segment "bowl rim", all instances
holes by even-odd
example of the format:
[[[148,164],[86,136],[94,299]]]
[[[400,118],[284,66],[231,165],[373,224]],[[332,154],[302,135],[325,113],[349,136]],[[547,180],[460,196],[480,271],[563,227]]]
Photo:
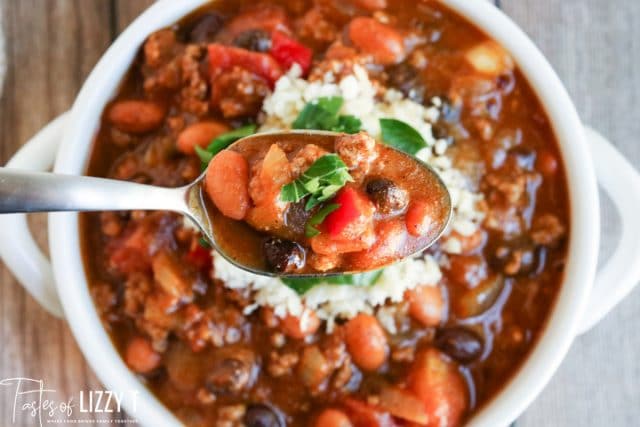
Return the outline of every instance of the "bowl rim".
[[[508,50],[545,108],[560,146],[569,192],[571,230],[565,276],[553,308],[533,349],[505,386],[470,419],[468,425],[477,426],[506,425],[522,413],[546,385],[566,354],[574,337],[594,280],[599,239],[599,206],[595,173],[578,114],[564,86],[544,56],[519,27],[490,2],[462,0],[439,0],[478,27]],[[125,395],[123,405],[130,415],[146,425],[181,425],[177,419],[137,378],[125,365],[100,320],[90,295],[80,249],[78,217],[77,213],[56,213],[49,216],[49,238],[53,268],[59,295],[72,332],[88,362],[103,384],[115,391],[135,391],[141,400]],[[120,81],[147,35],[156,30],[171,25],[208,0],[159,0],[131,23],[102,56],[83,85],[75,101],[54,168],[57,173],[84,174],[94,137],[104,107],[119,87]]]

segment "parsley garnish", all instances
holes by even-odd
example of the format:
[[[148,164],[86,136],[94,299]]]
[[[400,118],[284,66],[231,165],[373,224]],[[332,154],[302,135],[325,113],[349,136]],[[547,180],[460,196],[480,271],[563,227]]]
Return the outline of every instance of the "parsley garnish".
[[[340,207],[340,205],[335,203],[326,205],[319,210],[309,219],[305,225],[305,233],[306,237],[311,238],[321,233],[315,226],[321,224],[328,215]]]
[[[380,269],[363,273],[348,275],[331,276],[323,278],[281,278],[280,280],[287,286],[294,290],[300,295],[302,295],[315,286],[323,283],[335,285],[372,286],[381,276],[384,270]]]
[[[427,144],[418,131],[408,124],[400,120],[385,118],[379,119],[382,137],[383,142],[391,146],[407,153],[414,156],[420,149],[427,147]]]
[[[354,134],[358,132],[361,127],[361,120],[352,115],[338,115],[339,111],[343,103],[343,97],[334,96],[332,97],[322,97],[306,104],[292,125],[292,129],[305,129],[324,130]]]
[[[198,146],[195,146],[195,152],[199,157],[203,165],[204,169],[214,156],[237,140],[255,133],[256,128],[256,124],[250,124],[225,133],[218,136],[204,149]]]
[[[285,202],[297,202],[307,196],[310,196],[305,206],[305,210],[310,210],[322,202],[327,200],[334,196],[347,182],[354,181],[348,172],[348,168],[338,155],[334,154],[327,154],[318,159],[296,180],[282,187],[280,194],[281,200]]]

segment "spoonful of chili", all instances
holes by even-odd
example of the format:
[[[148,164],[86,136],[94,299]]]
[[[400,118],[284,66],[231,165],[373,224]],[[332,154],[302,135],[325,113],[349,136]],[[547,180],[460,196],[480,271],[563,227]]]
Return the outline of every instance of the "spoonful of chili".
[[[377,142],[366,133],[348,134],[319,131],[291,131],[275,133],[262,133],[242,138],[212,156],[205,171],[191,184],[177,188],[166,188],[108,179],[22,171],[0,168],[0,213],[51,211],[165,210],[182,213],[198,228],[215,250],[237,267],[263,276],[312,277],[357,273],[379,269],[425,249],[439,238],[450,220],[452,209],[448,190],[435,172],[427,165],[406,153]]]

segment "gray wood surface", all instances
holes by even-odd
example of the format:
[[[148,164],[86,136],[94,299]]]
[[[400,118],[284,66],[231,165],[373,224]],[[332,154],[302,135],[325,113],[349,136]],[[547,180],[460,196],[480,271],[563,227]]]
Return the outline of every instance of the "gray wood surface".
[[[530,35],[552,64],[567,87],[584,122],[608,136],[636,167],[640,169],[640,51],[640,0],[546,0],[542,1],[502,0],[501,7]],[[640,287],[592,330],[576,340],[563,364],[549,385],[537,400],[518,421],[517,426],[640,426],[640,364],[638,360],[640,337],[636,332],[640,321]],[[619,232],[616,214],[604,199],[602,225],[604,231],[601,258],[606,258]]]
[[[0,164],[4,164],[21,144],[52,118],[69,108],[83,80],[111,41],[152,0],[0,0],[0,17],[7,40],[8,72],[0,102]],[[549,59],[567,86],[584,120],[611,138],[624,154],[640,167],[640,145],[636,141],[640,132],[640,27],[640,0],[544,0],[533,2],[521,0],[501,0],[500,5],[534,40]],[[640,339],[635,330],[640,311],[640,288],[592,331],[577,339],[569,355],[549,386],[518,421],[517,426],[598,426],[639,425],[640,415],[640,365],[637,361]],[[17,376],[41,378],[63,398],[77,395],[79,390],[101,389],[100,385],[83,359],[66,325],[48,315],[24,292],[4,266],[0,265],[0,379]],[[13,397],[0,387],[0,425],[8,425]],[[604,202],[603,228],[612,236],[617,232],[616,217]],[[32,222],[41,243],[46,243],[44,217],[38,216]],[[15,426],[36,425],[31,418],[18,417]],[[604,242],[602,253],[605,257],[613,243],[610,239]]]

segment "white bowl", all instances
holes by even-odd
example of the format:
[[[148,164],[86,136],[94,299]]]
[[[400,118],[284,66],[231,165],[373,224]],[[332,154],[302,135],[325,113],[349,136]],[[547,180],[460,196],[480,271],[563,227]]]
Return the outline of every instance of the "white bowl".
[[[566,168],[570,194],[571,226],[568,258],[562,287],[539,341],[518,372],[501,391],[470,420],[470,426],[500,426],[508,424],[524,411],[553,375],[578,331],[588,329],[625,296],[640,277],[640,262],[636,259],[640,253],[640,227],[635,220],[640,209],[640,176],[610,144],[593,131],[585,130],[565,89],[547,61],[525,34],[510,19],[488,2],[473,0],[441,0],[447,5],[474,23],[509,50],[540,99],[552,123]],[[61,315],[60,305],[82,351],[99,378],[108,388],[125,394],[124,407],[145,426],[180,426],[179,421],[139,382],[122,361],[100,321],[89,292],[81,257],[77,213],[56,213],[49,216],[49,240],[53,271],[29,234],[24,215],[6,215],[0,218],[0,226],[5,236],[0,242],[0,254],[17,277],[39,302],[52,313]],[[122,78],[146,37],[153,31],[171,25],[206,0],[161,0],[149,8],[126,29],[102,57],[83,86],[70,113],[44,129],[15,156],[8,167],[45,170],[55,158],[55,172],[81,175],[86,169],[92,141],[98,127],[104,106],[114,95]],[[623,236],[612,256],[596,277],[597,254],[599,241],[599,209],[597,177],[614,202],[622,218]],[[592,152],[599,160],[595,169],[591,159]],[[587,316],[582,315],[588,305]]]

